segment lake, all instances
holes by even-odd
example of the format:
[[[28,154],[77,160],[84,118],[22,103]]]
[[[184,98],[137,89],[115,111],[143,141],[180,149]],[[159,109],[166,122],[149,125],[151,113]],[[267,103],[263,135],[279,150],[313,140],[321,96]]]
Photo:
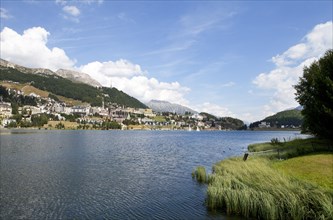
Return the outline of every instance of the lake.
[[[90,131],[78,130],[68,131],[54,130],[50,131],[34,130],[1,130],[0,191],[0,219],[216,219],[227,219],[222,213],[210,213],[204,206],[206,186],[199,184],[191,178],[191,172],[197,165],[204,165],[210,172],[213,164],[227,157],[242,155],[251,143],[269,141],[273,138],[290,139],[303,136],[296,131],[211,131],[207,132],[169,131]]]

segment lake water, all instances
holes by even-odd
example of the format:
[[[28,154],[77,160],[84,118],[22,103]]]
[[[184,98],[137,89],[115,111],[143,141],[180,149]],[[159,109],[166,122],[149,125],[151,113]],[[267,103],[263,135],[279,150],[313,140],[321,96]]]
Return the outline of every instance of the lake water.
[[[298,132],[292,131],[275,132],[239,131],[193,132],[179,131],[75,131],[1,130],[0,141],[1,146],[0,150],[0,219],[202,219],[227,218],[221,213],[212,213],[207,211],[204,204],[206,187],[192,180],[191,173],[196,166],[203,165],[210,171],[213,164],[225,158],[243,154],[249,144],[258,142],[269,141],[273,138],[288,139],[302,136]]]

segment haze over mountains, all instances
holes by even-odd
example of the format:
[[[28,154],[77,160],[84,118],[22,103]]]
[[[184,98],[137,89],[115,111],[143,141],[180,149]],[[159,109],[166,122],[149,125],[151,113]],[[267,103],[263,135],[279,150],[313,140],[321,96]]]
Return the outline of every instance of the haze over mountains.
[[[183,115],[187,112],[193,113],[197,113],[196,111],[190,108],[177,104],[171,103],[166,101],[156,100],[152,100],[145,104],[154,111],[157,112],[170,112],[179,114]]]

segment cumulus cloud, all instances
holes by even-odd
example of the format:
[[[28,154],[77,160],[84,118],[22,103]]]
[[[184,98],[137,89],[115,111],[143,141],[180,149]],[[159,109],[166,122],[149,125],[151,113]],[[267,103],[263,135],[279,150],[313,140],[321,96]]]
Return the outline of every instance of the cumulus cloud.
[[[112,86],[127,93],[128,94],[144,102],[148,102],[152,99],[164,100],[176,103],[185,105],[189,103],[184,97],[186,93],[188,93],[190,89],[182,86],[177,82],[161,82],[155,78],[150,78],[146,76],[147,73],[141,69],[140,65],[131,63],[131,62],[123,59],[119,59],[121,60],[115,61],[101,62],[95,61],[82,66],[79,69],[83,72],[88,73],[92,77],[98,81],[104,86]]]
[[[63,9],[64,12],[72,16],[76,17],[80,15],[80,10],[75,6],[64,6]]]
[[[257,76],[253,82],[259,88],[273,91],[273,98],[269,101],[271,102],[263,107],[266,115],[272,114],[278,111],[284,110],[284,109],[297,106],[298,104],[295,99],[295,90],[293,86],[298,83],[299,77],[303,76],[303,68],[310,65],[314,61],[318,59],[329,49],[333,48],[332,37],[333,28],[332,21],[330,21],[325,23],[316,25],[302,40],[303,41],[291,47],[283,53],[275,56],[271,60],[275,64],[276,68],[267,73],[262,73]]]
[[[64,50],[56,47],[52,48],[48,48],[47,43],[50,33],[41,27],[35,27],[25,30],[22,35],[6,26],[0,33],[1,58],[15,63],[24,66],[36,68],[47,68],[55,71],[61,68],[78,70],[86,73],[98,81],[104,86],[113,86],[144,102],[148,102],[152,99],[164,100],[180,104],[187,105],[188,103],[184,96],[191,90],[189,88],[181,86],[178,82],[162,82],[155,78],[147,76],[147,72],[142,70],[139,64],[134,64],[129,61],[122,59],[115,61],[101,62],[97,61],[89,63],[80,67],[75,67],[75,60],[70,59],[66,54]]]
[[[51,49],[47,47],[47,41],[50,34],[44,28],[40,27],[36,27],[30,28],[24,31],[22,35],[7,27],[5,27],[0,34],[0,38],[1,58],[10,61],[17,63],[17,64],[29,67],[37,67],[48,68],[55,71],[60,68],[69,68],[74,67],[75,61],[70,59],[62,49],[55,47]]]

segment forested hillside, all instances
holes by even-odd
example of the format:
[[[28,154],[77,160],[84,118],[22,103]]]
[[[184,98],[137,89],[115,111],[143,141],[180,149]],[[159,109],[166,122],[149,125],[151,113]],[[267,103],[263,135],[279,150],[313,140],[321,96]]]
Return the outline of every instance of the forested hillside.
[[[75,83],[69,80],[56,75],[39,75],[33,74],[23,73],[18,70],[14,68],[1,66],[0,81],[11,81],[21,83],[29,83],[33,86],[39,89],[58,95],[89,103],[93,106],[101,106],[103,99],[105,103],[112,102],[110,103],[115,103],[129,107],[140,108],[146,108],[146,106],[138,100],[115,88],[105,88],[107,87],[97,88],[86,84],[80,83]]]
[[[290,125],[299,126],[302,124],[303,118],[301,111],[294,109],[292,110],[288,110],[280,112],[272,116],[266,117],[264,120],[264,121],[269,122],[274,125],[276,122],[281,125]]]
[[[258,127],[261,122],[265,122],[270,124],[271,127],[276,127],[278,128],[282,126],[287,127],[299,127],[302,125],[303,121],[303,115],[302,115],[300,110],[296,109],[291,109],[293,110],[287,110],[279,112],[260,121],[255,122],[251,124],[250,123],[250,128],[254,128]]]

